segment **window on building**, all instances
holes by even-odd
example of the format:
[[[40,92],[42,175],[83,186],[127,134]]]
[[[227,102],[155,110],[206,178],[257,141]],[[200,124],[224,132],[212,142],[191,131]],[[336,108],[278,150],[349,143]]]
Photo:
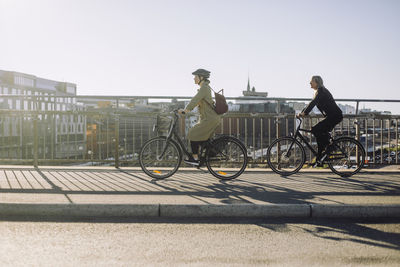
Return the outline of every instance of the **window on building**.
[[[67,86],[66,90],[68,94],[76,94],[76,88],[72,86]]]

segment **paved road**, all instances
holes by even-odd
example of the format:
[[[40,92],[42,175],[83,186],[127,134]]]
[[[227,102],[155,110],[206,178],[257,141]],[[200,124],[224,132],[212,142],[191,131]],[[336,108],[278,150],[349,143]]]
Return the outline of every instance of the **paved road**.
[[[244,265],[297,266],[398,266],[400,259],[400,221],[370,222],[314,220],[302,221],[265,220],[251,221],[212,220],[208,221],[168,220],[159,220],[143,221],[92,221],[88,222],[0,221],[0,249],[1,253],[0,266],[19,266],[23,265],[46,266],[144,266],[188,265],[195,266],[240,266]]]

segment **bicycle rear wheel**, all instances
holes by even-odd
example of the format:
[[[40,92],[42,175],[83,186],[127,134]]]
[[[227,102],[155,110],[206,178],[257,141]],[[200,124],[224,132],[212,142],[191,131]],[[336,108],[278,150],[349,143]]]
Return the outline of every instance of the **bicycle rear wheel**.
[[[175,141],[171,140],[167,141],[166,137],[157,137],[147,141],[143,146],[140,152],[139,157],[139,162],[142,169],[146,174],[153,178],[158,179],[164,179],[174,174],[178,169],[180,165],[182,158],[181,151]]]
[[[241,142],[237,139],[231,136],[227,136],[216,139],[212,142],[211,146],[207,148],[206,161],[207,167],[211,174],[217,178],[224,180],[230,180],[236,178],[243,173],[247,165],[247,153],[246,149]]]
[[[282,137],[273,141],[267,150],[267,161],[270,167],[274,172],[283,176],[291,175],[297,173],[301,169],[305,162],[305,152],[304,148],[299,141],[291,137]]]
[[[363,166],[365,159],[365,151],[361,143],[354,139],[349,137],[342,137],[334,140],[330,148],[332,151],[328,153],[327,160],[328,165],[331,170],[336,174],[343,177],[349,177],[359,172]]]

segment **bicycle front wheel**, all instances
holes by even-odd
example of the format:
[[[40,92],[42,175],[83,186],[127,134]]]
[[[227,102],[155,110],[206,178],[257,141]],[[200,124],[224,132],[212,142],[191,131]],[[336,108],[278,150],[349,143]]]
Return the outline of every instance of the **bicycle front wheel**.
[[[291,175],[297,173],[303,166],[305,162],[305,152],[304,148],[299,141],[291,137],[282,137],[273,141],[267,150],[267,161],[270,167],[274,172],[283,176]]]
[[[247,165],[247,153],[246,149],[240,141],[233,137],[230,136],[226,137],[222,137],[215,140],[212,144],[207,150],[206,161],[207,167],[212,175],[219,179],[226,180],[230,180],[236,178],[243,173]]]
[[[171,140],[167,141],[166,137],[157,137],[147,141],[143,146],[140,152],[139,158],[139,162],[142,169],[146,174],[153,178],[158,179],[164,179],[174,174],[178,169],[180,165],[182,157],[181,151],[175,141]]]
[[[328,154],[327,158],[327,162],[330,169],[336,174],[343,177],[349,177],[359,172],[363,166],[365,159],[365,151],[361,143],[354,139],[349,137],[342,137],[334,140],[330,148],[332,151]]]

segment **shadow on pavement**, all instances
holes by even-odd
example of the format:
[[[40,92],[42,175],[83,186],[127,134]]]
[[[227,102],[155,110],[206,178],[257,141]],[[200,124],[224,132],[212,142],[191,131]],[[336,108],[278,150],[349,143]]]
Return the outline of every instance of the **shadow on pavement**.
[[[340,244],[340,242],[352,242],[366,245],[391,249],[400,250],[400,233],[385,232],[372,227],[372,224],[376,225],[391,224],[391,223],[398,224],[400,223],[400,218],[394,218],[392,219],[373,219],[353,220],[311,219],[303,221],[304,222],[298,221],[296,223],[301,224],[305,223],[314,226],[311,228],[298,225],[303,231],[308,233],[312,236],[329,240],[336,241]],[[281,223],[277,222],[272,223],[256,223],[261,227],[269,229],[273,231],[282,232],[289,232],[291,231],[286,222]]]
[[[1,170],[0,175],[0,193],[62,194],[72,203],[69,196],[75,194],[100,195],[128,195],[187,196],[198,200],[206,204],[212,199],[224,204],[257,203],[262,203],[306,204],[324,197],[335,196],[353,197],[364,196],[400,196],[400,174],[394,174],[369,177],[362,175],[351,178],[340,178],[329,174],[319,175],[301,174],[283,178],[275,174],[246,173],[232,181],[220,181],[208,174],[197,172],[191,172],[179,173],[164,180],[153,180],[140,171],[112,170],[53,170],[40,169],[14,170]],[[329,203],[341,203],[332,201]]]
[[[400,224],[400,218],[370,219],[342,219],[338,220],[326,219],[315,219],[311,218],[307,219],[285,218],[256,219],[230,218],[162,218],[158,217],[150,218],[135,218],[117,217],[97,218],[80,217],[72,218],[58,217],[60,218],[48,217],[9,216],[7,217],[0,217],[0,221],[21,221],[34,222],[81,223],[133,223],[142,224],[146,223],[153,224],[226,224],[228,228],[232,224],[252,224],[270,231],[286,233],[293,231],[302,231],[309,234],[314,237],[335,241],[339,246],[341,242],[350,242],[389,249],[400,250],[400,233],[387,232],[376,228],[385,229],[384,225],[389,224]]]
[[[283,178],[273,174],[258,174],[246,173],[234,181],[219,181],[208,174],[197,172],[191,172],[179,173],[165,180],[152,180],[144,174],[137,171],[115,170],[57,170],[35,169],[18,170],[12,169],[0,171],[0,193],[62,194],[72,203],[68,195],[79,194],[118,195],[143,195],[173,196],[184,195],[197,199],[208,204],[207,198],[217,199],[220,203],[233,204],[263,202],[262,203],[304,204],[321,197],[336,196],[400,196],[400,174],[367,176],[363,175],[350,178],[341,178],[327,174],[321,175],[301,174]],[[126,218],[122,217],[102,218],[80,218],[28,217],[24,216],[12,217],[0,217],[0,220],[15,221],[83,222],[98,223],[179,223],[196,224],[200,223],[243,224],[254,224],[269,231],[282,232],[290,232],[294,226],[315,237],[331,240],[339,243],[344,241],[397,250],[400,250],[400,234],[387,232],[372,228],[369,224],[377,224],[400,223],[400,219],[368,220],[361,220],[295,219],[283,218],[279,219],[203,218],[184,219],[170,218]],[[304,227],[304,223],[313,227]]]

